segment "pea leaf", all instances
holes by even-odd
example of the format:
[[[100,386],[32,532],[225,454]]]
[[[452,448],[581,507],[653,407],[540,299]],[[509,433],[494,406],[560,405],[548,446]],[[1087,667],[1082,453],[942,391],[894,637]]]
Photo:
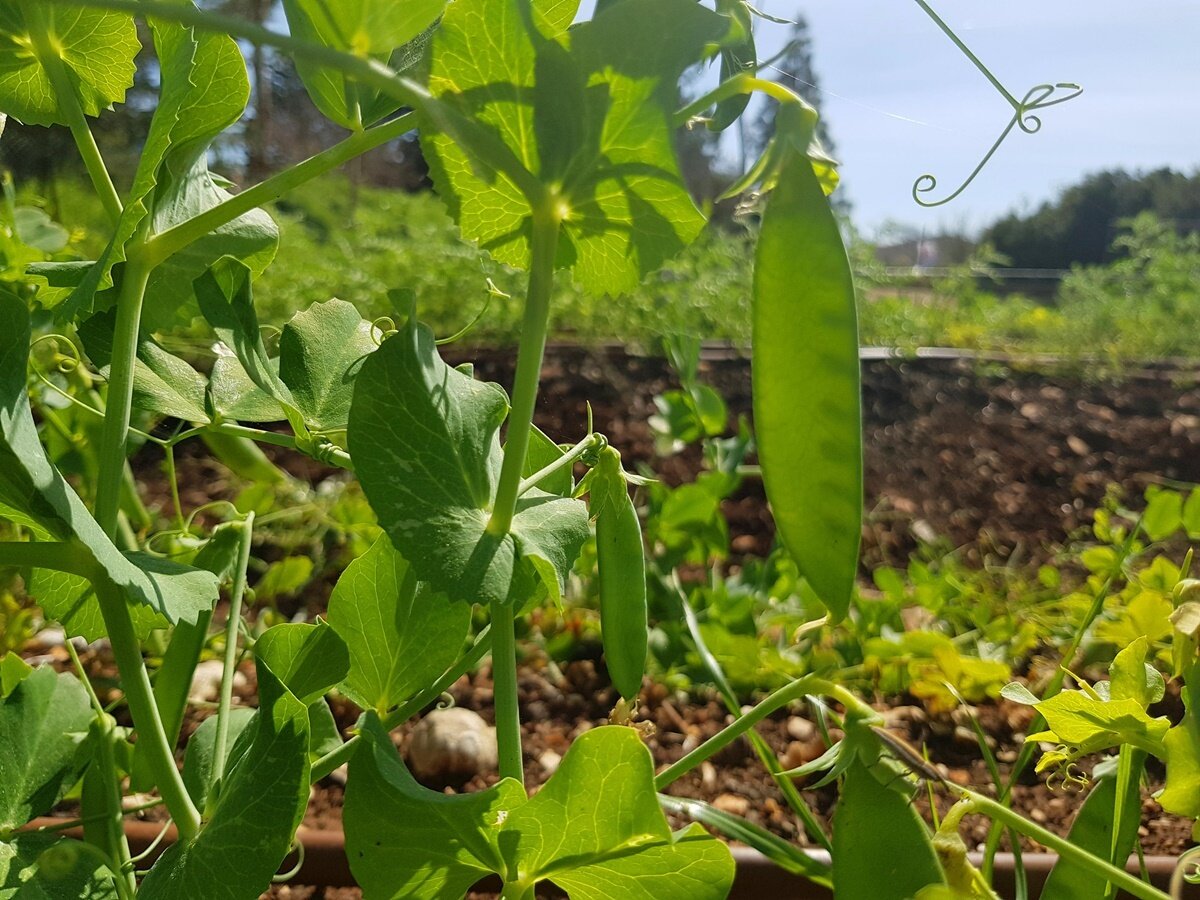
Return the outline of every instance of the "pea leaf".
[[[218,717],[214,715],[203,720],[187,741],[183,770],[183,778],[186,789],[199,809],[204,809],[212,779],[218,721]],[[229,762],[239,758],[246,749],[241,737],[255,721],[258,711],[243,707],[234,707],[229,710],[229,721],[225,754],[225,771],[229,771]]]
[[[94,520],[74,490],[48,460],[39,439],[26,396],[26,370],[31,333],[29,315],[23,300],[0,290],[0,517],[30,528],[38,539],[65,543],[64,560],[81,561],[89,577],[105,578],[121,589],[134,606],[135,618],[143,629],[154,620],[194,622],[201,613],[212,608],[218,593],[214,575],[142,554],[121,554]],[[49,614],[70,627],[76,616],[79,632],[92,636],[104,635],[103,624],[82,573],[60,573],[43,580],[36,569],[32,593]]]
[[[431,330],[412,319],[366,360],[355,383],[348,440],[362,487],[382,526],[420,580],[455,599],[488,604],[492,599],[523,602],[542,584],[555,600],[561,596],[562,584],[587,536],[587,514],[583,503],[532,489],[520,498],[509,535],[496,536],[485,531],[502,461],[498,432],[509,410],[506,394],[496,385],[481,383],[446,365],[437,353]]]
[[[26,833],[14,835],[10,841],[0,841],[0,900],[119,900],[109,869],[97,863],[96,858],[83,850],[80,841],[61,839],[51,834]]]
[[[345,812],[347,845],[356,879],[369,895],[438,899],[460,896],[482,875],[498,873],[521,896],[541,880],[551,880],[576,900],[598,900],[618,896],[644,900],[706,900],[726,897],[732,881],[733,865],[728,848],[696,826],[673,835],[654,795],[652,759],[634,730],[615,726],[592,729],[576,740],[551,778],[531,800],[508,778],[489,790],[471,794],[447,795],[421,788],[407,772],[377,718],[369,714],[364,733],[366,741],[351,761]]]
[[[418,580],[408,562],[394,549],[387,535],[381,535],[366,553],[350,564],[340,577],[329,600],[328,622],[346,643],[350,653],[349,671],[339,689],[360,707],[383,713],[421,691],[454,663],[470,631],[470,605],[452,601]]]
[[[1165,693],[1165,683],[1163,677],[1154,666],[1146,661],[1149,650],[1149,640],[1143,635],[1116,654],[1110,667],[1110,695],[1113,700],[1132,699],[1144,709],[1162,699]]]
[[[308,426],[318,431],[334,431],[346,428],[351,403],[353,382],[365,358],[377,348],[370,323],[363,319],[352,304],[336,299],[314,304],[294,316],[283,328],[279,346],[279,378],[290,389],[293,400]]]
[[[430,87],[449,108],[494,130],[524,166],[544,183],[555,185],[565,218],[557,259],[587,289],[596,293],[628,291],[693,240],[705,222],[682,184],[669,125],[679,75],[728,29],[728,20],[689,0],[630,0],[608,7],[567,33],[576,4],[533,0],[531,21],[526,20],[520,0],[460,0],[449,7],[433,41]],[[433,133],[425,141],[435,182],[467,238],[476,240],[498,260],[518,267],[529,263],[529,202],[515,183],[505,175],[482,170],[450,135]]]
[[[446,5],[444,0],[284,0],[284,8],[291,32],[294,37],[388,64],[394,71],[404,71],[420,60],[429,36],[428,32]],[[360,130],[395,112],[399,105],[391,96],[347,78],[342,72],[298,59],[297,70],[313,102],[331,120],[351,130]]]
[[[204,424],[210,421],[205,406],[207,379],[183,360],[170,353],[149,336],[143,334],[139,339],[133,375],[133,403],[135,408],[178,418],[193,423]],[[91,316],[77,327],[77,332],[92,362],[106,375],[111,361],[116,315],[113,309]]]
[[[1194,664],[1184,682],[1183,697],[1185,705],[1185,713],[1180,723],[1168,731],[1163,741],[1165,747],[1166,779],[1164,788],[1157,798],[1159,803],[1166,812],[1191,818],[1200,818],[1200,686],[1192,676],[1196,671]]]
[[[757,245],[753,293],[753,354],[752,371],[755,423],[764,483],[782,540],[812,587],[835,619],[847,614],[856,575],[862,523],[863,478],[858,330],[853,279],[836,220],[808,158],[795,150],[787,159],[765,213]]]
[[[564,450],[555,443],[536,426],[532,426],[529,445],[527,450],[523,477],[527,478],[565,456]],[[573,494],[575,487],[574,477],[570,466],[565,466],[539,482],[538,488],[562,497],[569,497]]]
[[[279,401],[261,388],[252,380],[239,360],[232,355],[219,355],[210,374],[205,406],[213,417],[248,423],[260,423],[282,421],[285,417]]]
[[[208,820],[194,839],[174,845],[160,857],[142,883],[138,897],[157,900],[253,900],[269,887],[271,878],[287,854],[306,805],[309,793],[308,710],[272,673],[262,660],[257,661],[260,707],[242,740],[250,734],[248,747],[228,772]]]
[[[0,3],[0,109],[17,120],[32,125],[68,124],[67,118],[61,108],[47,67],[61,65],[84,113],[93,116],[124,100],[126,91],[133,83],[135,58],[140,48],[132,15],[82,8],[55,7],[41,3],[8,2]]]
[[[58,674],[50,667],[40,667],[24,678],[0,703],[0,831],[17,828],[36,816],[47,812],[78,779],[87,760],[78,749],[88,731],[92,713],[86,692],[78,679],[68,673]]]
[[[1036,708],[1046,720],[1050,730],[1059,741],[1092,752],[1122,743],[1136,743],[1140,746],[1160,743],[1170,726],[1167,717],[1150,718],[1139,701],[1130,698],[1106,700],[1089,697],[1083,691],[1065,691],[1037,704]]]
[[[242,116],[250,93],[244,59],[236,43],[226,35],[196,32],[182,26],[151,20],[151,27],[159,60],[160,94],[131,190],[111,244],[57,312],[60,320],[74,319],[110,304],[115,267],[125,262],[130,246],[142,243],[220,203],[230,195],[207,169],[208,148],[213,139]],[[220,257],[228,255],[243,260],[254,274],[262,272],[274,256],[279,233],[267,214],[256,209],[209,233],[154,268],[147,287],[147,302],[141,325],[150,331],[190,320],[195,314],[192,289],[194,280]]]
[[[288,623],[273,626],[263,633],[255,644],[255,652],[299,700],[306,705],[313,703],[345,678],[349,670],[350,660],[346,644],[328,623],[320,620],[316,624]]]
[[[906,797],[882,784],[861,761],[856,759],[846,769],[833,820],[833,879],[835,900],[872,900],[879,897],[911,897],[927,886],[945,884],[944,876],[932,846],[926,826]]]

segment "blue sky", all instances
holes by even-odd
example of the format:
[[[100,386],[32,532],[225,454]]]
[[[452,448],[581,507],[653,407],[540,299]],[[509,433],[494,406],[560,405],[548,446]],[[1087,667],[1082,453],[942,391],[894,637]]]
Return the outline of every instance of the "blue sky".
[[[931,232],[941,227],[975,229],[1007,211],[1033,208],[1088,172],[1119,166],[1131,169],[1170,166],[1192,173],[1200,166],[1200,4],[1193,0],[1143,0],[1137,4],[1112,0],[944,0],[931,4],[1017,97],[1041,82],[1075,81],[1086,89],[1082,97],[1044,112],[1042,131],[1034,136],[1015,132],[972,186],[955,202],[935,210],[919,209],[911,199],[912,182],[921,174],[933,173],[944,191],[950,191],[972,169],[1010,119],[1012,109],[911,0],[762,0],[759,9],[786,18],[802,11],[810,25],[825,114],[833,134],[856,224],[870,238],[889,219]],[[760,21],[758,32],[765,56],[778,51],[788,29]]]

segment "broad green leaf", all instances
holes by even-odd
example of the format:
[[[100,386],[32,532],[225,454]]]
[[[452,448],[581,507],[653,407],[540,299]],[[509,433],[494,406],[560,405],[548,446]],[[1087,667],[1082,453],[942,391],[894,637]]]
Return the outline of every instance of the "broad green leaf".
[[[753,292],[753,386],[755,425],[764,482],[781,538],[815,592],[837,620],[847,613],[857,571],[862,522],[863,488],[860,382],[857,317],[853,278],[836,219],[807,157],[792,152],[768,201],[757,246]]]
[[[1184,683],[1183,698],[1185,705],[1185,713],[1180,723],[1168,731],[1163,741],[1165,747],[1166,779],[1164,788],[1157,798],[1159,803],[1166,812],[1177,815],[1200,819],[1200,686],[1194,678],[1198,668],[1192,663]]]
[[[1149,641],[1143,636],[1117,653],[1110,667],[1110,695],[1113,700],[1133,699],[1144,709],[1163,698],[1165,691],[1165,683],[1161,674],[1146,661],[1149,650]]]
[[[195,838],[172,846],[160,857],[142,883],[138,896],[144,900],[254,900],[269,887],[271,878],[287,854],[309,796],[308,715],[305,705],[292,695],[260,660],[257,664],[260,708],[239,743],[249,740],[248,747],[227,773],[209,818]]]
[[[1023,684],[1016,682],[1008,682],[1001,690],[1001,696],[1010,701],[1021,704],[1035,706],[1040,702],[1040,699],[1034,694]]]
[[[523,477],[527,478],[565,456],[564,450],[556,444],[536,426],[532,426],[529,445],[527,450]],[[562,497],[571,497],[574,491],[575,484],[571,466],[565,466],[537,484],[539,489]]]
[[[887,900],[913,897],[924,887],[944,884],[944,876],[931,842],[927,827],[905,795],[882,784],[861,761],[856,760],[846,769],[833,820],[833,883],[835,900]]]
[[[232,355],[219,355],[210,374],[206,408],[213,418],[249,423],[263,423],[282,421],[285,417],[279,401],[255,384],[239,360]]]
[[[1182,514],[1182,524],[1191,539],[1200,539],[1200,488],[1194,488],[1189,495],[1183,507]]]
[[[1140,777],[1146,755],[1137,750],[1134,767],[1135,777],[1130,779],[1122,805],[1122,814],[1114,852],[1115,806],[1119,779],[1110,775],[1099,779],[1075,816],[1069,835],[1071,843],[1104,860],[1113,859],[1118,866],[1123,866],[1133,849],[1141,817]],[[1040,895],[1040,900],[1080,900],[1105,897],[1106,881],[1091,869],[1069,860],[1060,859],[1054,864]]]
[[[205,424],[210,421],[205,406],[207,379],[183,360],[169,353],[151,337],[142,334],[139,341],[133,374],[133,403],[135,408],[178,418],[192,423]],[[108,310],[94,315],[80,324],[76,330],[89,357],[106,378],[111,361],[116,310]]]
[[[55,222],[41,209],[34,207],[16,207],[13,211],[15,232],[18,239],[26,245],[47,254],[58,253],[66,248],[70,241],[70,233],[67,229]]]
[[[1161,742],[1169,727],[1169,720],[1165,717],[1151,718],[1138,701],[1133,699],[1095,699],[1080,691],[1064,691],[1038,704],[1037,709],[1046,720],[1049,728],[1060,742],[1093,751],[1127,742],[1136,742],[1139,746],[1152,748]]]
[[[218,717],[212,715],[202,721],[188,740],[182,773],[185,786],[197,807],[203,811],[212,780]],[[225,771],[229,771],[229,762],[238,760],[249,744],[242,741],[242,737],[255,720],[258,711],[243,707],[234,707],[229,710],[229,721],[225,757]]]
[[[143,628],[160,616],[170,622],[195,621],[202,612],[211,609],[218,595],[215,576],[144,554],[121,554],[94,520],[74,490],[48,460],[40,442],[26,396],[26,370],[30,340],[30,320],[23,300],[0,290],[0,517],[30,528],[39,539],[64,542],[64,568],[71,558],[83,565],[92,577],[109,579],[133,604],[136,623]],[[40,581],[43,570],[36,570],[31,594],[42,603],[48,615],[60,620],[73,632],[93,638],[105,633],[96,603],[89,598],[90,588],[78,572],[70,575],[60,573]]]
[[[1119,647],[1125,647],[1144,637],[1153,642],[1167,638],[1174,630],[1169,618],[1173,612],[1173,605],[1167,594],[1157,590],[1143,590],[1121,607],[1115,610],[1116,618],[1100,620],[1095,627],[1096,640]]]
[[[79,841],[59,838],[52,834],[16,834],[10,841],[0,841],[0,900],[119,900],[109,869],[97,862],[95,855],[85,852]]]
[[[328,623],[320,620],[316,624],[286,623],[271,627],[259,637],[255,645],[255,655],[264,661],[294,696],[306,705],[312,704],[345,678],[350,668],[350,659],[346,644]]]
[[[229,193],[207,169],[208,148],[213,139],[241,117],[250,94],[244,59],[236,43],[226,35],[196,32],[178,25],[152,20],[151,27],[159,62],[161,90],[132,186],[114,237],[101,258],[58,310],[59,319],[73,319],[111,304],[115,267],[125,262],[130,246],[152,238],[229,198]],[[142,327],[150,331],[188,321],[195,315],[192,290],[194,280],[223,255],[243,260],[255,275],[261,272],[274,256],[278,237],[277,228],[266,213],[255,209],[197,240],[156,267],[150,277]]]
[[[353,305],[336,299],[317,303],[298,313],[284,326],[279,343],[279,377],[290,390],[292,398],[308,426],[317,431],[336,431],[345,429],[348,421],[354,380],[365,358],[377,348],[370,323],[363,319]]]
[[[271,563],[255,587],[255,599],[259,602],[274,602],[279,598],[294,595],[310,581],[313,571],[313,560],[306,556],[289,556]]]
[[[382,526],[419,578],[454,599],[483,603],[499,600],[524,602],[542,583],[554,600],[561,596],[562,584],[587,536],[587,513],[583,503],[532,489],[520,498],[510,533],[499,537],[486,532],[502,459],[498,432],[509,410],[506,394],[496,385],[481,383],[446,365],[437,353],[431,330],[411,320],[366,360],[355,383],[348,438],[360,482]]]
[[[7,697],[15,688],[19,684],[34,671],[22,658],[12,651],[8,651],[3,658],[0,658],[0,700]]]
[[[381,715],[429,685],[456,660],[470,631],[470,604],[452,601],[418,580],[406,560],[394,549],[387,535],[381,535],[366,553],[350,564],[340,577],[329,599],[328,622],[347,644],[350,654],[350,669],[339,689],[361,708],[377,710]]]
[[[1153,488],[1147,492],[1147,506],[1142,518],[1142,526],[1147,536],[1153,541],[1159,541],[1168,538],[1183,524],[1183,497],[1178,491]]]
[[[433,25],[445,6],[447,0],[284,0],[284,7],[291,33],[294,37],[386,64],[396,71],[404,71],[420,60],[428,38],[427,30]],[[349,79],[343,72],[298,59],[297,70],[313,102],[331,120],[351,130],[361,130],[397,110],[400,103],[388,95]]]
[[[705,222],[683,185],[674,153],[669,117],[677,98],[676,82],[685,67],[700,60],[707,45],[728,31],[728,20],[689,0],[624,0],[568,32],[575,4],[532,0],[532,21],[526,21],[521,0],[461,0],[450,5],[433,40],[430,86],[441,101],[460,114],[494,130],[525,168],[556,189],[565,219],[557,258],[588,291],[615,293],[631,289],[694,239]],[[522,267],[529,263],[529,202],[509,177],[482,169],[450,135],[434,133],[425,140],[434,179],[464,233],[502,262]]]
[[[500,875],[514,896],[524,896],[540,880],[551,880],[576,900],[626,897],[641,900],[713,900],[726,897],[734,874],[728,848],[697,827],[673,835],[654,795],[652,759],[633,729],[609,726],[590,730],[575,741],[553,776],[531,800],[508,778],[487,791],[451,796],[421,788],[404,767],[376,717],[368,715],[364,744],[351,761],[345,812],[347,846],[355,875],[367,895],[415,898],[460,898],[475,881],[490,872]]]
[[[132,87],[135,69],[134,60],[140,48],[132,15],[82,8],[55,7],[43,2],[0,1],[0,111],[24,123],[34,125],[68,124],[46,66],[61,65],[84,113],[94,117],[124,99],[127,88]]]
[[[201,312],[220,340],[232,350],[245,375],[262,393],[273,398],[298,435],[306,433],[303,418],[279,372],[280,363],[270,357],[263,341],[253,303],[251,286],[252,272],[245,264],[232,257],[223,257],[194,281],[194,290]],[[214,387],[214,405],[218,412],[222,411]]]
[[[15,828],[48,811],[77,780],[86,761],[78,748],[87,734],[93,713],[84,687],[72,674],[56,674],[51,667],[41,667],[23,679],[0,704],[0,831]]]

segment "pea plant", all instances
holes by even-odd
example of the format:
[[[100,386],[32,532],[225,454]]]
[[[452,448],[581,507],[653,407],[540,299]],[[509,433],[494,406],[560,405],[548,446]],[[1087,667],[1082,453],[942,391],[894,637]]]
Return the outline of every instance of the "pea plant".
[[[312,783],[348,762],[344,824],[350,865],[368,897],[459,897],[484,875],[500,876],[504,898],[525,900],[547,879],[576,897],[722,898],[734,878],[731,852],[699,823],[749,842],[845,898],[874,896],[884,882],[896,897],[991,896],[985,877],[970,866],[955,826],[967,808],[1057,850],[1096,878],[1147,899],[1163,896],[1109,862],[1020,818],[1003,802],[954,786],[964,805],[933,834],[909,804],[910,778],[937,774],[886,729],[879,714],[840,685],[809,675],[784,686],[714,737],[657,774],[633,718],[647,651],[646,575],[642,539],[619,452],[581,416],[579,435],[546,436],[532,425],[555,280],[569,277],[596,295],[618,296],[685,248],[706,224],[683,184],[672,140],[678,127],[727,128],[757,91],[778,105],[774,135],[761,158],[731,189],[762,212],[754,281],[754,397],[758,451],[781,537],[833,621],[847,616],[857,567],[862,485],[856,296],[838,224],[827,200],[837,173],[813,137],[817,114],[786,88],[757,78],[750,6],[737,0],[601,0],[587,22],[571,0],[285,0],[287,34],[169,0],[2,0],[0,13],[0,110],[28,124],[68,126],[112,228],[99,260],[31,262],[20,292],[0,287],[0,514],[8,523],[0,564],[21,571],[30,595],[72,637],[107,638],[121,678],[120,723],[83,677],[30,666],[11,653],[0,666],[0,897],[253,898],[267,888],[292,848]],[[512,394],[443,361],[417,297],[392,284],[395,319],[370,323],[343,300],[318,301],[281,326],[273,353],[254,309],[254,281],[273,260],[279,235],[262,207],[309,180],[418,127],[437,188],[467,239],[529,277]],[[254,471],[256,443],[273,444],[354,473],[383,532],[344,572],[329,598],[327,618],[251,632],[243,620],[256,513],[232,511],[200,538],[174,492],[175,540],[149,540],[126,458],[137,446],[159,450],[171,471],[175,446],[199,438]],[[547,784],[531,798],[524,790],[514,623],[539,605],[556,603],[594,523],[605,656],[622,701],[615,722],[579,736]],[[243,116],[250,92],[239,40],[291,54],[315,107],[351,135],[324,152],[238,193],[208,168],[209,146]],[[501,780],[481,792],[449,796],[419,786],[395,750],[390,734],[491,653]],[[832,849],[832,866],[726,813],[659,793],[741,735],[748,733],[816,841]],[[845,737],[818,761],[842,787],[830,838],[789,781],[752,727],[767,715],[808,696],[832,704]],[[156,53],[159,96],[130,188],[116,189],[87,122],[123,98],[133,74],[140,17]],[[179,838],[143,872],[122,828],[130,791],[155,793]],[[224,655],[219,701],[176,758],[192,673],[210,639]],[[171,352],[155,336],[200,317],[210,326],[220,352],[205,372]],[[74,438],[62,409],[88,438],[95,470],[68,481],[51,448]],[[25,826],[68,795],[79,800],[83,841]],[[719,59],[722,81],[685,105],[677,87],[686,68]],[[258,709],[233,705],[233,677],[243,651],[254,656]],[[336,691],[363,710],[351,735],[340,735],[325,696]],[[60,399],[31,410],[30,383]],[[489,625],[472,637],[472,607],[485,609]],[[664,809],[696,821],[672,832]],[[223,623],[214,615],[222,589],[229,600]]]

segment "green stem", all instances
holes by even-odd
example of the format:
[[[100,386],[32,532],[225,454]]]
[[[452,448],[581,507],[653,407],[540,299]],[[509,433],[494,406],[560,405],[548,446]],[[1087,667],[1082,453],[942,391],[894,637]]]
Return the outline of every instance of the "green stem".
[[[187,436],[207,430],[231,436],[242,437],[261,443],[293,450],[300,450],[296,438],[292,435],[277,433],[233,423],[220,423],[215,425],[198,428],[193,431],[185,432]],[[322,452],[322,459],[335,466],[348,470],[353,471],[353,461],[349,453],[337,447],[329,446]]]
[[[812,675],[802,677],[774,692],[723,730],[659,773],[655,780],[655,789],[661,791],[730,744],[760,721],[777,710],[808,695],[824,695],[833,698],[858,715],[879,721],[878,714],[845,689],[826,680]]]
[[[532,421],[540,380],[549,321],[549,315],[554,276],[554,266],[561,220],[559,211],[552,202],[534,210],[532,221],[532,252],[528,286],[504,455],[497,492],[487,530],[489,534],[500,537],[508,534],[515,514],[532,426]]]
[[[738,95],[759,92],[763,93],[782,103],[805,102],[797,94],[780,84],[762,79],[746,73],[735,75],[674,113],[671,124],[676,127],[683,127],[696,116],[722,101]]]
[[[123,212],[122,204],[87,122],[85,115],[60,53],[50,41],[50,24],[42,13],[41,0],[20,0],[26,21],[30,24],[30,34],[36,55],[51,83],[60,111],[65,117],[88,174],[111,223],[115,225]]]
[[[140,328],[140,320],[151,269],[135,250],[128,254],[117,302],[117,312],[104,421],[99,450],[99,469],[95,519],[109,536],[115,535],[132,410],[133,374]]]
[[[246,213],[278,199],[286,193],[370,150],[401,136],[415,127],[415,113],[407,113],[385,123],[355,134],[322,152],[234,196],[188,220],[157,235],[146,243],[147,255],[157,262],[163,261],[197,240]]]
[[[491,602],[492,663],[499,769],[500,778],[515,778],[520,784],[524,784],[518,689],[517,683],[514,609],[512,605],[498,599]]]
[[[517,494],[521,496],[544,480],[562,469],[572,465],[593,447],[597,447],[602,439],[598,434],[591,433],[553,462],[523,479],[519,484]]]
[[[126,601],[120,589],[101,576],[93,582],[120,676],[127,703],[138,731],[139,742],[146,742],[148,759],[160,793],[178,829],[181,842],[189,840],[198,832],[200,817],[185,787],[164,730]]]
[[[471,648],[461,659],[430,686],[404,704],[383,717],[383,725],[386,731],[393,730],[417,714],[442,694],[464,674],[474,669],[491,648],[490,635],[490,626],[486,626],[479,634]],[[311,767],[311,781],[315,783],[325,777],[350,759],[360,739],[356,734],[339,747],[317,760]]]
[[[1034,840],[1057,853],[1063,859],[1068,860],[1104,878],[1113,885],[1142,900],[1169,900],[1169,896],[1122,869],[1090,853],[1016,813],[1003,804],[968,789],[958,789],[959,795],[971,801],[977,811],[1010,828]]]
[[[218,711],[217,727],[214,743],[209,796],[213,799],[224,773],[234,678],[237,661],[239,629],[253,534],[254,512],[250,511],[238,526],[241,530],[238,559],[230,594],[230,606],[225,627],[225,651]]]

